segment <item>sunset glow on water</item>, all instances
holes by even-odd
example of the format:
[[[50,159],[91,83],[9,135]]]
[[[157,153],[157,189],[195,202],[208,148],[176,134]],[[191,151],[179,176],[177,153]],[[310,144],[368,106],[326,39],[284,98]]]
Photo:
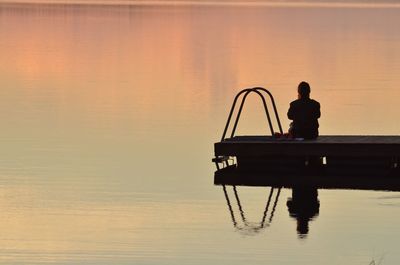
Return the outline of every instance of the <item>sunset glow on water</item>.
[[[320,213],[310,224],[308,236],[300,237],[296,231],[296,220],[290,217],[286,203],[292,190],[282,189],[273,217],[263,229],[253,229],[262,220],[269,188],[238,188],[245,216],[251,226],[239,222],[235,227],[221,186],[213,186],[213,143],[220,139],[233,98],[244,87],[265,86],[274,94],[284,129],[289,129],[286,114],[289,104],[297,96],[296,85],[306,79],[312,86],[311,96],[321,102],[320,134],[399,135],[400,57],[400,9],[390,8],[398,3],[392,0],[386,7],[359,6],[325,6],[325,2],[314,3],[311,7],[291,5],[248,5],[244,8],[233,5],[180,5],[94,6],[14,5],[0,4],[0,114],[1,118],[0,149],[1,264],[212,264],[369,264],[373,261],[382,264],[398,264],[400,257],[397,251],[399,233],[396,220],[400,217],[400,197],[398,192],[338,190],[319,190]],[[257,98],[250,98],[238,128],[238,134],[268,134],[267,126]],[[231,190],[227,189],[238,221],[241,217]]]

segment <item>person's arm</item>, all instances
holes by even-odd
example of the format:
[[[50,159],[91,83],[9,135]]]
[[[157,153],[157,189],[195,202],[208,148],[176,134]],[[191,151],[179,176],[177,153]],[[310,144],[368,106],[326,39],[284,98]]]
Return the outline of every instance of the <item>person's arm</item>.
[[[287,115],[290,120],[293,120],[294,118],[294,114],[293,105],[291,102],[290,105]]]
[[[320,107],[320,103],[316,102],[318,103],[315,105],[317,105],[316,112],[316,118],[320,118],[321,114]]]

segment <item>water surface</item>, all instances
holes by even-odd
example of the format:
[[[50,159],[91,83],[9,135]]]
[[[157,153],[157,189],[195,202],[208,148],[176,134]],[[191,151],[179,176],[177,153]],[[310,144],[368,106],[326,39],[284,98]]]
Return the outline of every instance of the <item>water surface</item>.
[[[246,224],[234,199],[231,187],[227,189],[237,223],[233,223],[222,187],[213,185],[214,166],[211,162],[214,141],[219,141],[233,96],[242,88],[256,86],[268,87],[275,96],[284,128],[290,124],[285,115],[290,101],[296,97],[296,86],[300,80],[308,80],[312,87],[312,96],[322,104],[321,134],[398,134],[400,71],[400,9],[386,8],[236,6],[47,6],[0,6],[0,115],[2,124],[0,134],[0,206],[3,214],[0,220],[0,262],[4,264],[194,264],[369,264],[373,261],[383,264],[397,264],[400,260],[397,248],[400,236],[397,221],[400,216],[400,194],[395,192],[336,190],[319,190],[320,211],[310,223],[308,235],[297,235],[295,218],[290,217],[286,203],[292,191],[283,189],[278,198],[273,216],[267,215],[262,229],[257,229],[262,219],[269,192],[268,188],[238,188]],[[256,99],[250,99],[238,129],[239,134],[268,134],[267,124]]]

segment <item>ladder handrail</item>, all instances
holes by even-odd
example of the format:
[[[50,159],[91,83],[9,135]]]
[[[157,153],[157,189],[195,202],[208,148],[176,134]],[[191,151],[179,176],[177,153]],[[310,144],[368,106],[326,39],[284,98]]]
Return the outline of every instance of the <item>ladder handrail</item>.
[[[253,89],[261,90],[268,94],[272,103],[276,119],[278,124],[279,130],[282,135],[283,131],[279,117],[277,109],[274,98],[272,95],[272,93],[266,89],[262,87],[256,87]]]
[[[229,114],[228,117],[221,140],[222,142],[224,139],[229,126],[230,121],[232,117],[236,104],[237,101],[241,94],[246,93],[244,92],[249,91],[253,89],[251,88],[246,88],[239,92],[235,97]]]
[[[237,114],[233,129],[232,130],[231,137],[232,139],[236,130],[237,126],[241,113],[243,109],[244,103],[247,97],[251,92],[255,92],[256,93],[260,96],[263,103],[264,108],[266,113],[269,126],[272,136],[274,133],[274,132],[270,116],[266,102],[264,96],[257,90],[253,88],[253,89],[250,90],[246,92],[242,99],[242,101],[239,108],[238,114]]]
[[[275,118],[276,118],[280,133],[283,133],[282,127],[280,121],[276,106],[275,101],[271,93],[267,89],[260,87],[254,87],[252,88],[247,88],[240,91],[235,97],[227,120],[221,140],[222,141],[224,140],[231,120],[234,111],[238,100],[241,95],[245,93],[242,99],[239,109],[231,135],[231,139],[233,137],[236,130],[239,119],[246,99],[249,94],[253,92],[257,93],[260,97],[263,103],[264,109],[266,113],[272,136],[274,134],[274,130],[272,124],[270,115],[268,109],[267,104],[264,97],[260,92],[260,90],[265,93],[269,95],[274,110]]]

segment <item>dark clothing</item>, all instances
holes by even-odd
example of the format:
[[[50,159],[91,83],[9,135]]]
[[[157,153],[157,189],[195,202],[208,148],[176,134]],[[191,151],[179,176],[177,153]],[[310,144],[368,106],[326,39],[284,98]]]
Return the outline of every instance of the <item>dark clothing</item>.
[[[313,139],[318,137],[318,127],[319,129],[318,119],[320,116],[320,104],[316,101],[312,99],[308,98],[301,98],[290,103],[290,107],[287,115],[289,119],[293,120],[293,124],[290,132],[291,132],[294,137],[297,138]]]

